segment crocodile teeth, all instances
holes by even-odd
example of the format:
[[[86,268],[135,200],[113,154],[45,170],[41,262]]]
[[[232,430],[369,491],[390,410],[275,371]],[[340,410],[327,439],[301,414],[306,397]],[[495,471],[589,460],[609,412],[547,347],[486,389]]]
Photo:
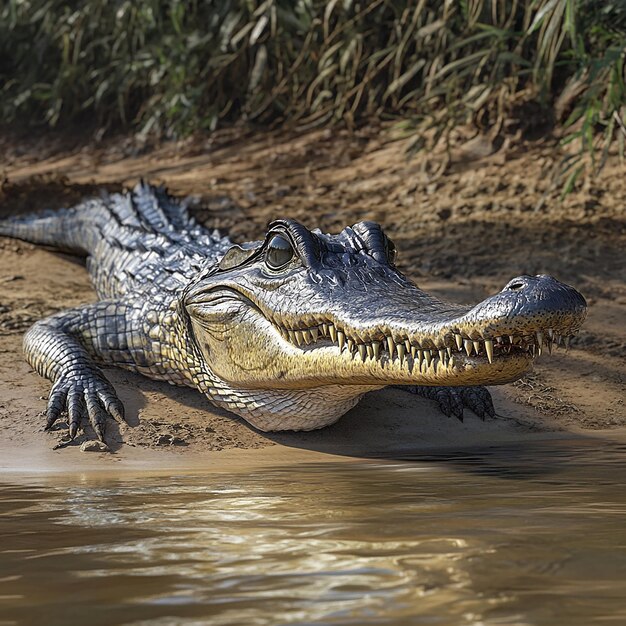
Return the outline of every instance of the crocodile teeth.
[[[463,339],[461,335],[459,334],[455,334],[454,337],[457,347],[458,350],[461,351],[463,347]]]
[[[328,327],[328,330],[330,334],[330,337],[333,343],[336,342],[337,338],[337,331],[334,325],[330,324]]]
[[[551,353],[554,346],[564,345],[567,350],[573,336],[568,334],[559,335],[554,329],[546,328],[527,334],[497,336],[493,338],[486,338],[475,331],[470,331],[477,339],[464,338],[459,332],[448,333],[445,340],[440,336],[421,340],[422,344],[408,338],[396,340],[391,335],[377,340],[369,340],[358,335],[351,337],[343,330],[339,330],[334,323],[320,321],[316,326],[291,330],[281,325],[275,320],[270,320],[274,325],[276,330],[285,341],[302,348],[314,344],[321,338],[327,338],[337,345],[341,354],[347,348],[350,355],[355,355],[357,351],[362,361],[366,362],[368,358],[378,362],[384,367],[387,359],[381,360],[381,355],[386,356],[388,350],[388,361],[393,361],[397,356],[400,366],[407,366],[410,372],[427,370],[432,366],[436,372],[439,368],[454,367],[454,358],[466,352],[467,356],[483,355],[490,364],[494,363],[494,356],[525,353],[532,358],[542,355],[544,349]],[[431,345],[432,349],[426,349],[421,345]]]
[[[339,351],[342,352],[344,348],[345,344],[345,333],[342,331],[337,331],[337,338],[339,347]]]
[[[379,359],[381,342],[377,341],[373,341],[372,344],[373,354],[375,359],[377,360]]]
[[[398,357],[401,365],[404,361],[405,355],[406,350],[404,344],[400,343],[399,343],[396,348],[398,353]]]
[[[493,362],[493,351],[494,347],[493,345],[493,341],[487,338],[484,342],[486,352],[488,360],[490,364]]]
[[[473,344],[471,340],[467,339],[463,341],[465,351],[468,356],[471,356],[473,348]]]

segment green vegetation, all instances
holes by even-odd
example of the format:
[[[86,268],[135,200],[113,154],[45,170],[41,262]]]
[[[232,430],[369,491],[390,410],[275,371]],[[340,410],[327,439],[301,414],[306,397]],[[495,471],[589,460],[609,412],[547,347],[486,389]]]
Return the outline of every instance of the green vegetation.
[[[625,99],[626,1],[574,0],[292,0],[93,0],[69,3],[58,0],[6,0],[0,7],[0,108],[4,121],[56,124],[88,119],[103,127],[127,126],[146,135],[172,136],[215,127],[222,121],[242,119],[259,124],[288,120],[307,126],[335,123],[356,124],[371,117],[412,119],[415,128],[434,127],[440,137],[455,125],[470,121],[497,136],[516,126],[523,130],[559,121],[571,129],[565,140],[576,141],[594,168],[600,166],[615,140],[623,152]],[[568,186],[573,184],[583,164],[572,158]]]

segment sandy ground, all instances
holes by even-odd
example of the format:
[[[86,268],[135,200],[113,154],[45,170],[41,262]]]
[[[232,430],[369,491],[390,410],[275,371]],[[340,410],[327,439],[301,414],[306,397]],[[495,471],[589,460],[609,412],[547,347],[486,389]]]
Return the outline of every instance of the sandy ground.
[[[113,454],[83,453],[78,445],[52,450],[64,432],[63,423],[52,433],[41,432],[48,385],[21,358],[21,335],[32,322],[55,311],[95,299],[81,260],[0,237],[0,470],[148,469],[214,467],[251,461],[270,462],[334,455],[349,457],[401,456],[410,450],[447,446],[459,447],[574,432],[579,436],[622,437],[626,426],[626,264],[626,168],[614,156],[598,178],[561,201],[553,182],[553,167],[561,157],[552,139],[494,151],[484,139],[460,140],[452,153],[435,152],[407,160],[405,143],[373,128],[357,134],[320,131],[299,135],[222,133],[209,140],[192,140],[145,150],[119,140],[91,148],[48,137],[17,142],[12,138],[0,138],[2,189],[0,193],[0,216],[69,204],[103,186],[114,188],[135,183],[139,178],[166,183],[173,193],[194,196],[198,217],[209,226],[229,231],[235,240],[258,239],[270,219],[287,216],[332,233],[363,218],[381,222],[398,246],[400,267],[426,290],[459,302],[475,302],[502,288],[511,277],[524,273],[548,273],[577,287],[590,301],[589,318],[569,352],[540,357],[532,374],[515,384],[492,389],[499,419],[483,422],[468,411],[464,424],[440,414],[433,403],[390,388],[369,395],[336,425],[314,433],[261,434],[231,415],[213,407],[196,391],[168,386],[121,370],[106,370],[127,408],[130,425],[111,424],[108,435]]]

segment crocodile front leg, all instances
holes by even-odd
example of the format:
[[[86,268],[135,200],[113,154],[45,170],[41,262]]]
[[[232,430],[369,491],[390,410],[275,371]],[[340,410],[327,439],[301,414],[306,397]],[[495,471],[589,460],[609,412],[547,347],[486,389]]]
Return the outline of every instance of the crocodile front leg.
[[[464,408],[468,408],[484,420],[486,416],[495,417],[495,410],[490,393],[486,387],[480,386],[461,386],[457,387],[445,386],[398,386],[400,388],[417,395],[436,401],[441,411],[448,417],[453,416],[463,422]]]
[[[46,429],[50,428],[65,410],[68,414],[70,439],[75,437],[82,419],[88,418],[99,439],[104,440],[107,417],[122,420],[124,416],[124,408],[113,387],[103,374],[98,364],[108,364],[144,372],[151,367],[150,342],[141,323],[141,310],[128,302],[104,301],[95,304],[66,311],[42,320],[29,329],[24,338],[24,349],[27,360],[39,374],[51,380],[53,384],[48,400]]]

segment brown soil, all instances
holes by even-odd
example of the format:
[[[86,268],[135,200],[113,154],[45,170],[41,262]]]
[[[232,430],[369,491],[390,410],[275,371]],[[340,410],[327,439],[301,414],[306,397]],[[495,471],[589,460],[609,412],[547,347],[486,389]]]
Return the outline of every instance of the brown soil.
[[[532,431],[608,429],[626,425],[626,343],[624,332],[626,317],[626,171],[617,157],[611,157],[596,181],[586,183],[562,201],[553,183],[554,167],[561,156],[551,140],[493,150],[485,139],[460,140],[455,150],[407,157],[405,141],[391,140],[389,132],[371,129],[357,134],[323,131],[297,135],[282,133],[243,134],[234,132],[140,151],[132,143],[115,141],[96,147],[72,146],[49,137],[17,142],[12,138],[0,139],[5,182],[0,193],[0,216],[70,204],[101,187],[116,188],[133,184],[140,178],[165,183],[173,193],[194,196],[198,217],[209,226],[227,230],[236,241],[261,237],[269,220],[286,215],[331,233],[362,219],[380,221],[398,246],[400,267],[428,291],[461,302],[477,301],[498,290],[514,275],[548,273],[579,288],[590,304],[589,319],[568,353],[540,357],[534,372],[519,383],[494,390],[497,409],[504,419],[483,423],[470,413],[463,424],[440,415],[432,404],[394,389],[372,394],[337,424],[318,433],[262,435],[229,414],[213,408],[197,391],[173,388],[123,371],[107,371],[127,407],[131,425],[111,426],[109,435],[116,459],[137,459],[149,449],[155,450],[147,466],[159,466],[165,458],[190,458],[195,452],[205,459],[209,451],[280,445],[350,455],[392,454],[413,445],[445,445],[523,436]],[[59,310],[95,299],[80,260],[0,237],[0,457],[13,459],[6,466],[26,467],[24,445],[43,454],[57,442],[64,429],[48,434],[40,432],[49,383],[39,378],[21,358],[21,333],[35,320]],[[55,451],[53,459],[83,459],[76,448]]]

